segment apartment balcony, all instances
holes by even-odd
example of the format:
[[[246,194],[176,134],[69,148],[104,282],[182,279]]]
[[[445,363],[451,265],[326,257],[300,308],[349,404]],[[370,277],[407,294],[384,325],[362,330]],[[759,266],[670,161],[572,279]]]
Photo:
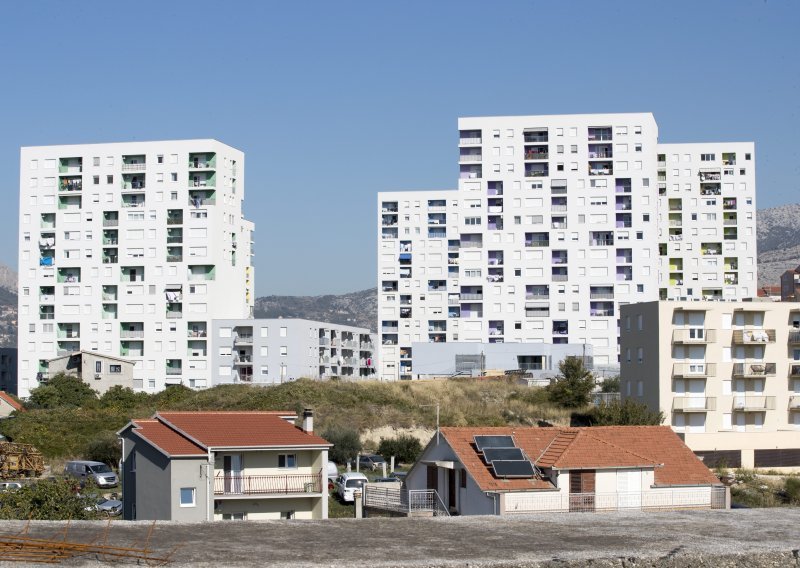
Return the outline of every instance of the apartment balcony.
[[[103,219],[103,224],[102,222],[103,227],[114,227],[118,226],[119,222],[120,221],[116,218],[113,218],[109,219]]]
[[[775,376],[776,372],[776,363],[767,363],[759,361],[748,361],[750,362],[738,363],[734,363],[732,374],[733,378],[747,379],[754,378],[762,378],[770,376]]]
[[[736,198],[725,198],[727,199],[723,199],[723,210],[736,210],[737,208],[737,202]]]
[[[207,153],[193,153],[189,155],[189,160],[188,167],[190,170],[207,169],[216,169],[216,154],[212,152]],[[235,170],[232,175],[236,175]]]
[[[483,297],[482,293],[460,293],[460,301],[463,302],[482,301]]]
[[[800,378],[800,364],[791,364],[789,370],[789,378]]]
[[[800,410],[800,396],[795,395],[790,397],[789,402],[788,408],[791,410]]]
[[[753,344],[759,344],[774,343],[776,340],[776,331],[773,329],[746,329],[744,330],[734,330],[732,339],[734,344],[738,345]]]
[[[717,182],[721,181],[721,172],[718,170],[708,170],[704,171],[700,171],[698,175],[700,182]]]
[[[59,186],[59,192],[82,192],[82,177],[76,177],[74,178],[61,178]]]
[[[588,141],[612,141],[612,129],[609,127],[588,127]]]
[[[146,170],[146,163],[123,163],[121,166],[121,172],[140,172]]]
[[[590,291],[590,300],[614,300],[614,291],[608,292],[600,292]]]
[[[120,330],[120,338],[125,339],[140,339],[144,338],[145,334],[144,329],[138,330]]]
[[[237,334],[234,339],[234,345],[238,346],[241,345],[253,345],[253,334]]]
[[[482,145],[482,138],[479,133],[477,134],[473,134],[460,136],[459,141],[459,145],[463,146],[474,145]]]
[[[716,329],[694,328],[689,328],[687,329],[673,329],[672,344],[707,344],[716,342]]]
[[[169,319],[179,319],[183,317],[183,315],[182,310],[168,310],[166,313],[166,318]]]
[[[613,163],[610,161],[607,162],[600,161],[596,162],[590,162],[588,169],[588,175],[592,176],[609,175],[613,175]]]
[[[246,354],[248,355],[234,355],[233,362],[234,366],[252,366],[252,355]]]
[[[549,247],[550,241],[546,239],[533,239],[525,241],[525,247]]]
[[[672,408],[673,412],[681,412],[685,413],[694,412],[701,412],[716,411],[716,398],[712,397],[696,396],[698,397],[689,396],[673,397],[673,404]]]
[[[214,475],[214,496],[235,496],[246,495],[255,496],[320,493],[323,489],[322,480],[322,472],[315,474],[260,475]]]
[[[542,164],[536,163],[531,164],[526,164],[525,173],[525,177],[547,177],[549,174],[549,167],[547,163]]]
[[[788,344],[791,345],[800,345],[800,331],[791,331],[788,336]]]
[[[699,361],[697,362],[677,362],[673,364],[673,378],[707,378],[716,376],[716,363],[711,363]]]
[[[732,407],[732,410],[739,412],[763,412],[769,410],[774,410],[776,407],[776,401],[774,396],[734,396]]]
[[[478,153],[467,153],[459,155],[459,163],[482,162],[482,154]]]
[[[169,376],[181,375],[182,373],[182,368],[180,367],[166,367],[165,370],[165,374]]]

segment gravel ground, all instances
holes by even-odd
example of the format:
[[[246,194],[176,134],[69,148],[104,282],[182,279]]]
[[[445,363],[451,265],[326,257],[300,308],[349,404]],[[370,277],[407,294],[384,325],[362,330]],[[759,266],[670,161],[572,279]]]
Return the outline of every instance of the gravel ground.
[[[581,566],[588,563],[594,566],[800,566],[800,509],[775,509],[654,513],[574,514],[524,516],[509,518],[488,517],[343,519],[323,521],[266,521],[202,523],[157,522],[150,547],[163,553],[179,544],[173,558],[174,563],[196,566],[347,566],[351,565],[429,567]],[[108,538],[109,545],[127,546],[143,539],[151,523],[113,521]],[[69,527],[69,540],[88,541],[102,536],[105,522],[74,522]],[[64,529],[65,522],[32,522],[29,533],[36,537],[49,537]],[[7,534],[22,530],[23,522],[2,522],[0,533]],[[67,561],[67,565],[99,565],[93,557]],[[0,566],[20,566],[0,561]]]

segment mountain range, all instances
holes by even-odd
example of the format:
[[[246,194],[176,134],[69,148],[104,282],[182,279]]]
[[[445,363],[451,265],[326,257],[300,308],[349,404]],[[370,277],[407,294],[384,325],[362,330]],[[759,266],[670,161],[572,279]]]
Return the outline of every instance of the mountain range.
[[[300,318],[354,326],[376,330],[377,324],[377,287],[339,295],[301,296],[266,296],[255,299],[255,318]],[[779,284],[780,275],[786,270],[800,266],[800,204],[791,204],[757,211],[758,286],[774,286]],[[17,274],[13,269],[0,264],[0,347],[17,346]]]

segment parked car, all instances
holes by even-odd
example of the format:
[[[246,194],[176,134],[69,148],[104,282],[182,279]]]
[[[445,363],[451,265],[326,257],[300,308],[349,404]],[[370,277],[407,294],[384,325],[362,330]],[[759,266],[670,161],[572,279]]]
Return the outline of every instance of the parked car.
[[[64,471],[66,475],[70,475],[83,481],[90,480],[100,487],[116,487],[119,482],[117,475],[107,464],[101,462],[81,460],[83,461],[70,461],[66,463]]]
[[[0,482],[0,491],[10,491],[19,489],[23,486],[18,482]]]
[[[344,502],[354,502],[354,492],[356,489],[363,490],[364,485],[369,481],[364,474],[357,472],[348,472],[339,476],[336,481],[336,495]]]
[[[122,512],[122,501],[115,499],[108,499],[103,497],[99,497],[94,505],[87,508],[87,510],[94,510],[105,516],[119,516]]]
[[[382,456],[375,454],[370,454],[366,455],[360,455],[358,462],[359,469],[375,471],[382,468],[383,464],[387,463]]]

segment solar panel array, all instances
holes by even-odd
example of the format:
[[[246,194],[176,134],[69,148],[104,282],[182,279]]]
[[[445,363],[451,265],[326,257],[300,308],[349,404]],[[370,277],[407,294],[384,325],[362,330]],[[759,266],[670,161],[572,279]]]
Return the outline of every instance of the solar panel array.
[[[491,466],[496,477],[501,478],[531,478],[536,476],[536,470],[533,465],[526,457],[521,448],[516,447],[513,436],[505,435],[475,435],[474,440],[477,451],[482,454],[486,464]]]

